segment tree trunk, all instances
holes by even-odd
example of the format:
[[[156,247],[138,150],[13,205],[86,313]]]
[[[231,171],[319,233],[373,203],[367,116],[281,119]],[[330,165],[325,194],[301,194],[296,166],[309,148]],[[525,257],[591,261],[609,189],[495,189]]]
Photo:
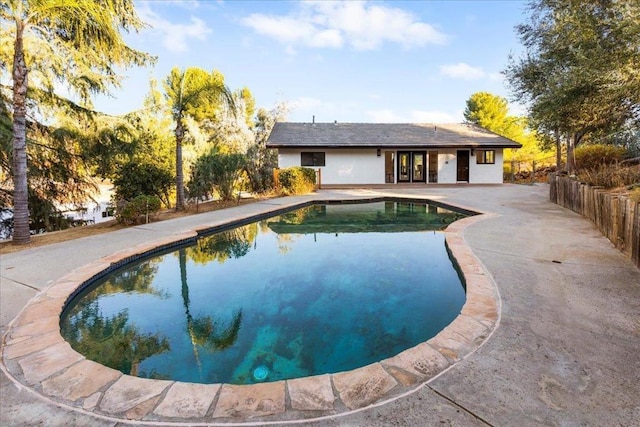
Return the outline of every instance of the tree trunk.
[[[191,320],[191,316],[189,312],[189,308],[190,302],[188,284],[187,280],[186,261],[187,261],[186,254],[186,250],[182,247],[178,252],[179,257],[179,261],[181,284],[181,289],[183,300],[183,304],[185,308],[187,319],[188,324]]]
[[[556,131],[555,133],[556,151],[556,172],[559,173],[561,168],[562,162],[562,145],[561,140],[560,133]]]
[[[567,140],[567,153],[566,170],[569,175],[571,175],[575,172],[574,151],[575,145],[575,140],[576,134],[569,134]]]
[[[184,136],[184,126],[180,117],[177,121],[175,133],[176,137],[176,207],[176,211],[185,210],[184,178],[183,171],[182,148],[182,144]]]
[[[23,23],[17,22],[13,70],[13,172],[14,194],[13,202],[14,208],[14,219],[13,242],[17,244],[26,244],[30,241],[28,195],[27,166],[26,139],[26,99],[28,83],[28,70],[25,60],[23,46]]]
[[[202,372],[202,364],[199,358],[199,355],[196,338],[193,328],[193,319],[190,313],[190,302],[187,278],[186,261],[187,263],[186,250],[183,248],[179,250],[179,262],[183,303],[185,310],[187,330],[192,344],[192,347],[195,360],[201,374]]]

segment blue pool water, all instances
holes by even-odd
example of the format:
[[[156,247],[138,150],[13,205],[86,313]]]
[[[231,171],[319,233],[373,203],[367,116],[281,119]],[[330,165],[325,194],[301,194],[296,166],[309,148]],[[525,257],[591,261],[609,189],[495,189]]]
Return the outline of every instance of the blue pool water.
[[[60,320],[63,336],[74,348],[91,359],[134,376],[204,383],[251,384],[349,370],[391,357],[436,335],[457,316],[465,300],[464,289],[444,245],[443,227],[464,215],[434,205],[392,202],[315,205],[198,239],[196,244],[125,266],[92,284],[69,304]]]

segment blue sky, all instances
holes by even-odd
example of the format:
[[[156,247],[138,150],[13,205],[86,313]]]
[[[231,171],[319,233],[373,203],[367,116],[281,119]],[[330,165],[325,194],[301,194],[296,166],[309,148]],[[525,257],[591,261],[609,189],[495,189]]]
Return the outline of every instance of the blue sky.
[[[524,1],[349,1],[343,2],[317,1],[136,1],[137,14],[152,27],[125,37],[129,45],[158,57],[155,67],[122,70],[126,77],[120,90],[114,90],[111,98],[100,97],[95,102],[96,109],[112,114],[122,114],[141,107],[151,75],[161,81],[175,65],[181,68],[194,66],[220,71],[231,90],[247,86],[254,95],[258,107],[270,108],[282,100],[289,105],[288,121],[310,122],[313,115],[318,122],[461,122],[466,100],[476,91],[486,91],[509,98],[509,91],[500,72],[505,68],[510,53],[518,54],[522,50],[513,27],[525,20]],[[523,107],[511,102],[512,114],[523,114]]]

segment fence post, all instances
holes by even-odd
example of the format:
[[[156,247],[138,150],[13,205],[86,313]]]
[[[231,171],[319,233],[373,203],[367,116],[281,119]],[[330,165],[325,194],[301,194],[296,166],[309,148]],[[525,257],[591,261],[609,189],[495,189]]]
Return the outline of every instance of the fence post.
[[[514,170],[515,166],[515,162],[512,158],[511,163],[511,183],[514,183],[515,181],[515,172]]]
[[[278,168],[274,168],[273,172],[274,186],[276,190],[278,190],[280,189],[279,176],[279,170]]]
[[[534,159],[532,162],[532,169],[533,167],[531,178],[531,183],[535,183],[536,179],[535,180],[536,167],[536,163]]]
[[[316,171],[316,185],[317,189],[321,189],[322,188],[321,185],[322,178],[321,177],[321,169],[318,168]]]
[[[550,190],[549,197],[551,202],[558,204],[557,195],[557,179],[556,175],[548,175],[548,181],[550,186]]]
[[[631,207],[630,212],[630,216],[629,220],[633,222],[631,233],[631,257],[634,261],[636,265],[640,268],[640,203],[631,201],[630,205]]]

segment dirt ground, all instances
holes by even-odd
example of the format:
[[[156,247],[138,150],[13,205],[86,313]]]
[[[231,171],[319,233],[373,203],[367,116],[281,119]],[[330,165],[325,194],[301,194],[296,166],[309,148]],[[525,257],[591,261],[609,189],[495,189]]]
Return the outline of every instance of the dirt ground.
[[[104,233],[129,227],[118,223],[114,220],[91,225],[71,228],[64,230],[40,234],[31,236],[31,240],[29,244],[23,245],[17,245],[10,241],[4,241],[0,242],[0,255],[16,252],[27,249],[70,240]],[[247,204],[266,199],[271,197],[262,197],[260,198],[244,198],[239,200],[229,201],[213,201],[199,204],[198,206],[194,205],[189,205],[186,210],[177,212],[172,209],[163,210],[149,221],[154,222],[200,213],[223,209],[234,206]]]

